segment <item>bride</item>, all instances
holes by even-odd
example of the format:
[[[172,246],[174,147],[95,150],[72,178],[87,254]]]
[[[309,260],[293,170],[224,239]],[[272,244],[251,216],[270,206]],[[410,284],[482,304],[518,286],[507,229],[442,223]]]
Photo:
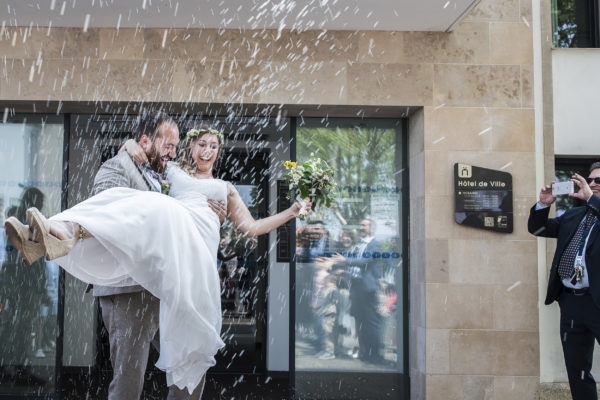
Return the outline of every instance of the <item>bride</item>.
[[[220,283],[216,263],[220,225],[219,216],[208,207],[208,199],[225,202],[228,217],[239,230],[250,236],[258,236],[269,232],[299,215],[302,206],[298,203],[275,215],[258,220],[253,218],[232,184],[213,177],[212,168],[223,142],[223,134],[212,128],[191,129],[183,141],[178,163],[169,163],[166,176],[170,186],[169,197],[156,192],[134,190],[129,188],[110,188],[47,220],[35,207],[27,211],[28,227],[13,219],[7,220],[5,224],[8,238],[25,260],[31,261],[45,255],[47,259],[55,259],[67,272],[87,283],[112,286],[129,286],[134,281],[160,299],[160,357],[155,365],[166,372],[168,385],[174,385],[192,392],[208,369],[215,364],[214,354],[224,345],[221,339]],[[135,142],[128,142],[127,151],[135,153]],[[310,203],[305,207],[310,210]]]

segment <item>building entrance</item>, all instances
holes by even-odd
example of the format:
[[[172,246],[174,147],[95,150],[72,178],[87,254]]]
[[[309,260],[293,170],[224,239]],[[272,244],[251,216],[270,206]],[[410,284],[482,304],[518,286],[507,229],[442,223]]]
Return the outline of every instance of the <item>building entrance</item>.
[[[260,373],[266,369],[266,289],[268,262],[268,237],[264,236],[256,240],[249,240],[227,222],[222,226],[220,253],[218,264],[220,280],[223,317],[222,337],[227,346],[216,356],[217,364],[210,372],[244,373]],[[98,393],[105,391],[112,375],[108,338],[97,302],[86,290],[86,284],[66,275],[64,356],[63,360],[64,378],[66,382],[88,380]],[[92,190],[94,176],[102,163],[116,154],[124,141],[131,137],[136,117],[105,115],[75,115],[71,117],[69,186],[69,207],[89,197]],[[235,140],[228,139],[215,168],[214,175],[233,184],[255,218],[266,216],[268,203],[269,161],[269,150],[251,151],[234,145],[241,139],[236,136]],[[145,392],[149,394],[164,387],[164,374],[153,366],[159,354],[152,348],[148,365]],[[199,121],[189,117],[176,118],[182,136]],[[222,119],[214,119],[215,125],[226,126]],[[234,130],[225,128],[226,138]],[[245,140],[253,140],[249,135]]]

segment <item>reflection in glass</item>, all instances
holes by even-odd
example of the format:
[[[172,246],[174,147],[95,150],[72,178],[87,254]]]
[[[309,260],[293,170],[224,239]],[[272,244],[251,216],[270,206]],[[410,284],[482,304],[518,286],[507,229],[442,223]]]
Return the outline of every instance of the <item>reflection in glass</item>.
[[[325,127],[320,120],[306,119],[297,129],[297,161],[304,161],[311,153],[326,160],[334,170],[338,187],[335,204],[329,209],[322,209],[311,213],[306,221],[296,220],[296,297],[295,344],[296,393],[299,398],[326,398],[326,392],[338,390],[340,385],[353,374],[360,373],[365,377],[364,373],[393,377],[403,369],[402,267],[401,172],[401,145],[397,141],[399,128],[390,120],[341,120],[329,119]],[[398,393],[397,381],[383,379],[379,393]],[[348,393],[342,388],[345,398],[360,398],[358,392]]]
[[[580,48],[591,48],[599,46],[598,4],[597,0],[552,0],[553,47]]]
[[[34,392],[40,394],[53,392],[57,328],[58,288],[59,267],[56,263],[39,259],[30,266],[26,266],[16,250],[6,240],[3,221],[12,215],[25,223],[25,211],[30,207],[37,207],[47,214],[54,214],[60,211],[62,177],[63,121],[60,117],[23,116],[12,118],[0,125],[0,197],[2,229],[0,233],[1,250],[0,258],[0,393],[21,393]]]
[[[223,317],[223,325],[221,335],[226,345],[217,355],[217,364],[211,371],[245,372],[262,371],[265,367],[264,346],[266,334],[265,325],[266,317],[265,301],[268,246],[266,236],[261,236],[255,239],[247,236],[233,226],[230,221],[226,221],[221,229],[221,237],[218,260],[218,265],[221,284],[221,301]],[[219,176],[233,184],[254,218],[263,218],[266,214],[268,200],[265,195],[268,175],[256,172],[267,170],[268,162],[266,153],[259,152],[250,156],[246,152],[233,151],[223,156],[223,165],[235,167],[220,168]],[[246,168],[238,168],[242,161]]]

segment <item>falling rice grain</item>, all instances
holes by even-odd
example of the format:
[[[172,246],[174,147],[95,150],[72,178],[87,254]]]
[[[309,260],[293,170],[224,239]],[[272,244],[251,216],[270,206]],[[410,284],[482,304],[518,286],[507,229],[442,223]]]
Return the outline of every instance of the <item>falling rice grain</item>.
[[[86,14],[84,22],[83,31],[83,32],[87,32],[88,30],[90,20],[91,16],[90,14]]]
[[[492,127],[489,127],[478,133],[479,137],[480,136],[486,133],[491,131],[492,129]]]
[[[162,42],[161,48],[165,48],[166,42],[168,31],[166,28],[164,31]]]

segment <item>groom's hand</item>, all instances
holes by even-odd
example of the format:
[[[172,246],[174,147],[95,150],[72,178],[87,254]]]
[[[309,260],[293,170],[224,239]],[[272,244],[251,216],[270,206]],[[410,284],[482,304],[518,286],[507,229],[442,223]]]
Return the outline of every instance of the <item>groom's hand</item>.
[[[212,200],[208,200],[209,207],[218,215],[221,225],[224,221],[227,215],[227,210],[224,201],[220,201]]]

